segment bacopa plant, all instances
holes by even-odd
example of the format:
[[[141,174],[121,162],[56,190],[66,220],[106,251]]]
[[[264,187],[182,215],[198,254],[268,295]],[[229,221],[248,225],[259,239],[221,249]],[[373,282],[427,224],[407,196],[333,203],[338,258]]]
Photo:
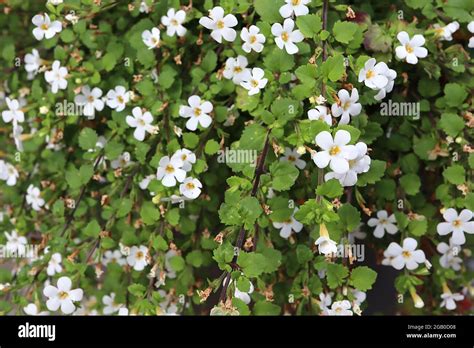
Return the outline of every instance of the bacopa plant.
[[[0,108],[2,116],[0,123],[0,314],[152,315],[161,314],[210,315],[360,315],[371,311],[371,299],[392,305],[380,314],[472,314],[473,272],[472,262],[474,193],[472,183],[474,117],[472,113],[474,25],[472,1],[442,0],[351,1],[335,0],[162,0],[158,1],[68,0],[30,1],[10,0],[0,1]],[[378,295],[374,289],[384,279],[391,282]]]

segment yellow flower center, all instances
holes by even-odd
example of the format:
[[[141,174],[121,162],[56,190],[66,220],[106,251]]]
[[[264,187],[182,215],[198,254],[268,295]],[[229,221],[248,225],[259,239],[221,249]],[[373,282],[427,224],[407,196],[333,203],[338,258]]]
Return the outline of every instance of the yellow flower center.
[[[145,126],[145,121],[143,119],[139,119],[138,122],[139,125],[141,126]]]
[[[402,254],[403,257],[407,259],[407,258],[411,258],[411,253],[408,251],[403,251]]]
[[[242,68],[238,66],[236,67],[234,67],[234,71],[235,73],[239,73],[242,72]]]
[[[374,71],[369,69],[366,73],[366,79],[369,79],[375,76],[375,72]]]
[[[380,224],[386,224],[387,222],[387,220],[385,219],[381,219],[379,220]]]
[[[251,35],[249,40],[251,44],[255,43],[257,40],[256,36],[255,35]]]
[[[435,32],[438,36],[442,36],[444,33],[444,28],[438,28],[434,30],[436,31]]]
[[[144,257],[144,253],[142,251],[138,251],[136,254],[136,259],[142,259]]]
[[[186,188],[190,190],[193,190],[195,187],[194,183],[190,182],[186,184]]]
[[[293,6],[296,6],[300,4],[301,0],[292,0],[292,2],[291,2]]]
[[[453,222],[453,226],[455,227],[459,227],[461,225],[461,221],[458,219],[454,221]]]
[[[45,24],[45,23],[41,25],[41,29],[46,30],[49,28],[47,24]]]
[[[181,157],[182,161],[185,161],[187,159],[187,155],[185,154],[184,153]]]
[[[341,151],[340,147],[338,146],[335,146],[331,147],[331,148],[329,152],[331,156],[333,156],[338,155]]]
[[[251,83],[252,87],[256,88],[257,86],[258,88],[258,81],[256,80],[251,80]]]
[[[290,155],[288,158],[288,160],[291,162],[293,162],[297,159],[295,157]]]
[[[172,19],[171,22],[172,25],[177,26],[179,25],[178,21],[176,19]]]
[[[174,172],[175,170],[173,166],[169,165],[167,165],[165,169],[166,173],[170,174]]]
[[[91,103],[94,102],[94,97],[92,96],[88,96],[87,100]]]
[[[408,44],[407,45],[406,43],[405,48],[408,53],[413,53],[414,49]]]
[[[196,117],[201,115],[202,111],[200,108],[195,108],[194,111],[194,113]]]
[[[122,96],[118,96],[117,98],[120,103],[124,103],[124,100]]]
[[[63,300],[67,299],[69,296],[69,294],[68,293],[64,291],[60,291],[58,296],[59,296],[60,299]]]
[[[223,29],[225,26],[224,22],[221,20],[220,19],[217,23],[217,28],[219,29]]]
[[[281,35],[282,40],[286,42],[286,40],[287,42],[289,38],[289,34],[287,32],[283,32]]]
[[[343,109],[346,110],[350,107],[351,103],[348,101],[343,104]]]

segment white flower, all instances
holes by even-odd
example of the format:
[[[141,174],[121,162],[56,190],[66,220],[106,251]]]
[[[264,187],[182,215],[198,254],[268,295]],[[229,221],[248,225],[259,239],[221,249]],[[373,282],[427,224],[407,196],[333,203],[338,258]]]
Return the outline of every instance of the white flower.
[[[286,4],[280,7],[279,12],[282,17],[285,18],[291,17],[293,13],[297,16],[303,16],[308,14],[309,10],[307,6],[304,6],[307,4],[311,2],[311,0],[285,0]]]
[[[321,314],[326,315],[328,314],[329,306],[331,305],[332,301],[332,295],[334,294],[330,293],[326,294],[327,293],[320,293],[319,296],[320,301],[319,302],[319,306],[322,312]]]
[[[44,38],[49,39],[55,36],[55,34],[61,32],[62,28],[62,25],[60,21],[53,21],[52,23],[49,17],[45,12],[44,16],[40,14],[36,15],[32,19],[32,23],[37,27],[33,31],[33,35],[37,40],[41,40]]]
[[[357,157],[354,159],[349,161],[349,169],[347,172],[340,174],[333,172],[328,172],[325,176],[325,182],[334,178],[338,180],[342,186],[353,186],[357,183],[358,175],[359,174],[367,172],[370,168],[371,160],[367,154],[367,144],[360,142],[355,145],[357,153]]]
[[[280,236],[283,238],[288,239],[290,235],[291,235],[293,231],[297,233],[298,233],[302,230],[303,226],[303,224],[295,219],[294,214],[299,210],[296,206],[294,210],[294,211],[290,217],[285,221],[281,222],[273,222],[273,226],[277,229],[280,229]]]
[[[332,125],[332,120],[331,115],[328,111],[328,108],[325,106],[319,105],[321,106],[318,106],[314,109],[310,109],[308,112],[308,119],[313,120],[321,120],[330,126]]]
[[[6,181],[7,186],[12,186],[16,185],[17,179],[19,176],[19,174],[15,167],[9,163],[7,163],[2,160],[0,160],[0,179]]]
[[[357,305],[360,306],[366,299],[366,293],[362,291],[356,289],[352,289],[351,291],[354,298],[353,302]]]
[[[461,250],[461,246],[453,243],[450,237],[449,244],[442,242],[437,245],[437,251],[442,254],[439,261],[440,265],[444,268],[451,268],[456,271],[458,271],[461,269],[462,259],[458,256]]]
[[[250,286],[248,291],[246,292],[240,291],[237,287],[236,285],[234,295],[237,299],[238,298],[248,305],[251,301],[250,294],[252,294],[254,290],[254,286],[253,286],[252,282],[249,281]]]
[[[27,315],[36,316],[42,316],[49,315],[49,313],[50,312],[46,311],[39,312],[39,310],[36,304],[32,303],[31,303],[24,307],[23,310]]]
[[[217,6],[209,11],[209,17],[204,16],[200,18],[199,23],[200,24],[211,31],[211,37],[215,40],[220,43],[222,42],[222,38],[227,41],[232,42],[236,39],[236,31],[232,27],[236,26],[238,22],[235,16],[231,14],[224,16],[224,10],[221,6]]]
[[[467,27],[469,32],[474,33],[474,21],[471,21],[468,25]],[[474,36],[472,36],[469,41],[468,46],[470,48],[474,48]]]
[[[24,115],[23,111],[21,111],[20,105],[17,99],[11,99],[7,97],[5,99],[8,109],[3,111],[2,114],[3,121],[6,123],[12,122],[13,120],[13,123],[20,123],[24,122]]]
[[[162,181],[162,184],[167,187],[172,187],[176,185],[176,181],[183,182],[186,176],[186,171],[182,170],[183,165],[183,161],[179,158],[175,157],[170,159],[168,156],[165,156],[160,159],[159,166],[157,170],[157,179]]]
[[[79,19],[79,16],[72,14],[74,13],[70,13],[65,16],[65,19],[70,22],[74,25],[78,23]]]
[[[325,131],[321,132],[316,136],[315,140],[316,144],[323,150],[313,155],[313,160],[319,168],[324,168],[329,165],[332,170],[337,173],[340,174],[347,172],[350,168],[349,161],[355,159],[358,153],[354,145],[347,145],[351,139],[350,133],[345,130],[338,130],[333,138],[329,132]]]
[[[381,210],[377,212],[377,218],[372,218],[368,220],[367,224],[371,227],[376,226],[374,230],[374,236],[377,238],[382,238],[386,232],[392,235],[398,233],[398,228],[396,225],[396,219],[393,213],[389,217],[386,210]]]
[[[392,69],[388,69],[384,74],[386,75],[384,75],[388,80],[387,85],[384,87],[379,89],[379,92],[374,97],[375,100],[379,101],[385,98],[386,94],[391,92],[393,89],[394,85],[394,81],[397,76],[397,75],[396,71]]]
[[[349,301],[348,300],[344,300],[342,301],[337,301],[332,304],[331,309],[327,310],[328,315],[335,316],[351,316],[354,314],[351,310],[351,305]]]
[[[110,263],[115,263],[121,266],[125,265],[126,261],[123,256],[120,250],[116,250],[112,251],[110,250],[106,250],[102,258],[102,264],[105,266]]]
[[[17,231],[13,230],[10,234],[8,232],[4,232],[7,239],[7,242],[5,246],[8,251],[12,253],[14,253],[23,254],[25,251],[25,247],[27,243],[27,239],[25,237],[17,235]]]
[[[134,162],[131,162],[130,158],[130,153],[128,152],[123,152],[115,161],[114,159],[111,163],[111,167],[114,169],[120,168],[124,168],[132,164]]]
[[[364,66],[359,72],[358,81],[360,82],[364,82],[367,87],[371,89],[380,89],[385,87],[388,83],[388,79],[386,76],[388,73],[388,66],[384,62],[380,62],[376,64],[376,60],[373,58],[369,58],[371,59],[367,60]]]
[[[42,60],[41,59],[37,50],[36,49],[32,49],[32,53],[28,53],[26,54],[24,59],[25,63],[25,69],[28,73],[28,79],[33,79],[33,78],[38,72],[40,68]]]
[[[105,306],[103,310],[103,314],[106,315],[110,315],[114,313],[119,311],[123,306],[124,308],[124,304],[119,304],[115,302],[115,298],[116,294],[112,292],[110,295],[105,295],[102,299],[102,301]]]
[[[119,309],[118,314],[120,316],[128,316],[129,314],[129,310],[127,308],[123,307]]]
[[[339,90],[338,94],[339,102],[332,105],[331,110],[333,117],[341,117],[339,124],[342,125],[348,124],[350,120],[350,116],[356,116],[360,114],[362,108],[361,104],[356,102],[359,100],[359,95],[357,89],[353,88],[350,96],[347,90],[343,89]]]
[[[148,187],[151,180],[156,179],[156,175],[154,174],[150,174],[152,175],[148,175],[142,179],[139,183],[139,187],[143,190],[146,190]]]
[[[102,111],[104,107],[104,102],[101,98],[102,94],[102,90],[96,87],[91,90],[89,86],[85,84],[81,90],[82,94],[78,94],[75,98],[75,103],[83,107],[83,115],[91,117],[95,115],[95,110]]]
[[[125,87],[121,86],[116,86],[114,90],[109,90],[107,94],[107,100],[106,102],[109,107],[113,109],[116,109],[117,112],[123,111],[127,103],[128,103],[130,99],[130,92],[126,91]]]
[[[223,76],[227,79],[232,79],[233,83],[238,85],[242,82],[249,79],[251,75],[249,67],[247,69],[248,62],[247,57],[239,55],[237,58],[229,57],[226,61],[223,73]]]
[[[242,48],[246,53],[250,53],[253,49],[256,52],[262,52],[264,46],[262,45],[265,43],[266,39],[264,35],[260,33],[260,29],[255,25],[251,25],[248,29],[245,27],[241,30],[240,36],[243,42]]]
[[[452,310],[456,309],[456,301],[461,301],[464,299],[464,295],[460,293],[454,293],[454,294],[450,292],[448,288],[441,295],[442,300],[443,300],[440,304],[440,308],[444,307],[448,310]]]
[[[460,25],[457,21],[454,21],[443,27],[436,23],[434,25],[436,36],[441,40],[452,41],[452,34],[459,29]]]
[[[158,46],[160,42],[160,30],[155,27],[150,30],[146,30],[142,32],[142,39],[146,46],[148,46],[148,49],[152,49],[158,47]]]
[[[128,115],[126,118],[126,122],[130,127],[135,128],[134,135],[135,139],[139,141],[143,141],[145,137],[146,132],[153,134],[156,128],[152,126],[151,123],[153,121],[153,117],[150,112],[146,111],[144,114],[139,106],[132,109],[132,116]]]
[[[403,247],[396,243],[392,242],[385,251],[384,255],[389,261],[383,264],[388,264],[394,267],[395,269],[400,270],[405,267],[409,270],[413,270],[417,268],[419,264],[424,263],[426,260],[424,252],[421,250],[416,250],[417,245],[417,241],[412,238],[405,238],[403,241]]]
[[[300,169],[304,169],[306,165],[306,162],[299,158],[302,156],[297,152],[297,149],[285,148],[284,156],[280,158],[280,161],[286,161]]]
[[[180,191],[181,194],[188,198],[193,199],[197,198],[200,195],[202,186],[201,182],[197,179],[190,177],[188,177],[181,183],[179,187]]]
[[[130,254],[127,258],[127,261],[128,265],[132,266],[134,270],[138,271],[142,271],[148,263],[148,247],[142,245],[138,247],[136,246],[132,246],[130,250]]]
[[[49,3],[56,6],[63,3],[63,0],[48,0],[48,4]]]
[[[188,98],[188,102],[189,106],[181,105],[179,111],[179,115],[184,118],[190,118],[186,123],[186,128],[192,131],[196,130],[199,124],[204,128],[208,128],[212,122],[212,118],[208,115],[213,111],[213,105],[208,101],[203,101],[198,95],[194,95]]]
[[[140,14],[141,13],[149,13],[150,9],[148,5],[147,6],[146,1],[141,1],[139,9]]]
[[[473,215],[472,211],[466,209],[462,210],[459,216],[456,210],[452,208],[448,208],[443,214],[443,216],[446,222],[439,223],[437,226],[437,231],[439,235],[446,235],[452,233],[452,244],[463,245],[466,241],[464,233],[474,234],[474,221],[470,221]]]
[[[23,152],[24,148],[23,147],[22,137],[23,127],[17,124],[18,123],[13,123],[13,129],[12,136],[14,140],[17,151],[22,152]]]
[[[168,28],[166,32],[168,36],[174,36],[176,32],[176,34],[181,37],[185,35],[187,29],[181,24],[185,21],[186,15],[185,11],[179,9],[176,13],[172,7],[167,11],[167,15],[161,17],[161,23]]]
[[[59,61],[55,60],[52,65],[52,70],[45,72],[45,80],[51,85],[52,93],[55,94],[57,93],[59,89],[66,89],[68,84],[66,77],[68,75],[68,71],[66,67],[61,67]]]
[[[45,202],[40,196],[40,192],[39,188],[35,187],[34,185],[30,184],[27,190],[26,198],[26,202],[36,211],[40,211]]]
[[[282,25],[278,23],[274,23],[271,28],[271,32],[275,37],[275,42],[277,46],[281,49],[286,49],[287,53],[292,55],[298,52],[299,48],[294,44],[303,41],[304,37],[302,33],[298,30],[293,31],[295,23],[291,18],[287,18]]]
[[[175,158],[180,158],[183,163],[182,169],[187,172],[191,170],[192,168],[192,164],[196,163],[196,155],[191,151],[185,148],[178,150],[173,154],[172,159]]]
[[[424,58],[427,56],[428,52],[426,48],[422,47],[425,42],[425,38],[421,35],[414,35],[411,40],[407,32],[403,31],[397,34],[397,38],[403,46],[399,46],[395,48],[397,58],[405,61],[410,64],[417,64],[419,58]]]
[[[319,253],[322,254],[327,255],[331,255],[337,253],[337,243],[330,238],[327,228],[325,224],[321,224],[320,227],[319,237],[315,242],[315,244],[318,248]]]
[[[48,309],[52,311],[57,311],[60,307],[63,314],[69,314],[73,313],[76,308],[73,302],[81,301],[83,296],[83,290],[79,288],[71,290],[72,283],[70,278],[65,276],[58,279],[57,287],[49,285],[44,288],[43,293],[48,299],[46,304]]]
[[[48,263],[47,269],[47,273],[49,276],[53,276],[57,273],[58,273],[62,272],[62,268],[63,269],[61,265],[62,257],[60,253],[54,253],[51,257],[50,261]]]
[[[248,95],[253,95],[259,93],[261,89],[263,89],[266,85],[268,81],[268,79],[264,77],[264,71],[260,68],[253,68],[251,72],[251,76],[247,80],[240,83],[241,86],[248,90]]]

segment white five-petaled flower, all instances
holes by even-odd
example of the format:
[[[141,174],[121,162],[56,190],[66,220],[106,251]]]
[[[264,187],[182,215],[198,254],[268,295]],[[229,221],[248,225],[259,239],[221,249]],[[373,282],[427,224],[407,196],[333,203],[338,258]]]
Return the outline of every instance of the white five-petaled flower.
[[[168,28],[166,32],[168,36],[173,36],[176,34],[181,37],[185,35],[187,29],[181,24],[185,21],[186,15],[185,11],[181,10],[175,11],[172,7],[167,11],[167,15],[161,17],[161,23]]]
[[[32,53],[28,53],[26,54],[24,59],[25,63],[25,69],[28,73],[28,79],[33,79],[34,77],[38,72],[40,68],[42,61],[39,55],[39,53],[36,49],[32,49]]]
[[[226,61],[223,73],[223,76],[227,79],[232,79],[233,83],[238,85],[242,82],[249,79],[251,75],[249,67],[247,69],[248,62],[247,57],[239,55],[235,58],[229,57]]]
[[[148,257],[148,247],[142,245],[138,247],[136,246],[132,246],[130,250],[130,255],[127,256],[127,261],[128,265],[132,266],[134,270],[138,271],[142,271],[148,263],[149,258]]]
[[[19,174],[15,167],[12,164],[4,162],[3,160],[0,160],[0,180],[4,180],[8,186],[12,186],[16,185],[17,180],[19,176]]]
[[[301,155],[297,151],[297,149],[285,148],[284,154],[285,155],[280,158],[280,161],[283,161],[288,162],[293,165],[300,169],[304,169],[306,165],[306,163],[304,160],[300,159]]]
[[[443,292],[441,295],[442,301],[440,304],[440,308],[444,307],[448,310],[452,310],[456,309],[456,301],[461,301],[464,299],[464,295],[460,293],[452,293],[447,286],[443,286]]]
[[[227,41],[232,42],[236,39],[236,31],[232,27],[236,26],[238,22],[235,16],[231,14],[224,15],[224,10],[221,6],[217,6],[209,11],[209,17],[204,16],[200,18],[199,23],[200,24],[211,31],[211,37],[215,40],[220,43],[222,42],[222,38]]]
[[[235,286],[235,290],[234,295],[235,297],[241,300],[246,304],[248,305],[251,301],[250,293],[251,295],[254,291],[254,287],[251,281],[249,279],[249,290],[247,291],[243,291],[239,290],[237,286]],[[229,281],[232,282],[232,280]]]
[[[349,301],[348,300],[345,300],[341,301],[337,301],[332,304],[331,309],[327,309],[327,314],[333,316],[352,316],[353,314],[352,310],[351,309],[351,305]]]
[[[426,260],[424,252],[421,250],[416,250],[417,246],[417,241],[412,238],[405,238],[403,241],[403,247],[394,242],[390,243],[390,244],[384,253],[385,259],[383,263],[385,265],[392,265],[395,269],[400,270],[405,267],[409,270],[413,270],[417,268],[419,264],[424,263]]]
[[[452,41],[452,34],[458,30],[460,26],[458,22],[454,21],[445,26],[440,26],[438,23],[434,24],[434,27],[436,35],[440,40]]]
[[[338,180],[342,186],[353,186],[357,183],[358,175],[359,174],[367,172],[370,168],[371,160],[367,153],[367,145],[362,142],[358,142],[355,146],[357,153],[357,157],[352,160],[349,160],[349,169],[347,172],[340,174],[333,172],[328,172],[324,177],[326,181],[334,178]]]
[[[27,190],[26,198],[26,202],[36,211],[40,211],[45,202],[41,197],[39,188],[35,187],[34,185],[30,184]]]
[[[314,109],[310,109],[308,112],[308,119],[313,120],[320,120],[324,122],[330,126],[332,125],[332,120],[331,115],[328,111],[328,108],[325,106],[319,105],[321,106],[318,106]]]
[[[125,89],[125,87],[121,86],[116,86],[114,90],[109,90],[106,96],[107,97],[107,101],[106,102],[109,107],[116,110],[118,112],[122,111],[123,110],[130,99],[130,92]]]
[[[240,36],[243,42],[242,48],[246,53],[250,53],[253,49],[256,52],[262,52],[264,46],[262,45],[265,43],[266,39],[264,35],[260,33],[260,29],[255,25],[251,25],[248,29],[245,27],[241,30]]]
[[[40,312],[37,305],[33,303],[29,303],[27,306],[23,307],[23,312],[24,310],[25,314],[33,316],[42,316],[49,315],[49,312],[47,311],[42,311]]]
[[[383,62],[376,63],[375,58],[371,58],[367,60],[363,68],[359,71],[358,80],[360,82],[364,82],[367,87],[371,89],[380,89],[385,87],[388,83],[388,79],[386,76],[389,70],[387,64]]]
[[[275,37],[275,42],[277,46],[281,49],[285,49],[288,54],[294,54],[298,52],[299,48],[294,44],[303,41],[304,37],[302,33],[298,30],[294,30],[295,23],[290,17],[284,20],[283,26],[279,23],[274,23],[271,28],[271,32]]]
[[[374,97],[375,100],[379,101],[385,98],[386,94],[391,92],[393,90],[395,79],[397,75],[396,71],[387,67],[388,71],[387,69],[384,74],[388,81],[385,87],[379,89],[379,91]]]
[[[7,239],[6,248],[9,252],[23,254],[25,251],[25,247],[27,243],[27,239],[25,237],[21,236],[18,235],[17,231],[13,230],[10,232],[12,233],[4,232]]]
[[[20,123],[24,122],[24,112],[21,110],[20,105],[17,99],[11,99],[7,97],[5,99],[8,109],[3,111],[2,114],[3,121],[6,123],[12,122],[15,123]]]
[[[142,39],[145,45],[148,46],[148,49],[152,49],[157,48],[160,42],[160,30],[155,27],[150,30],[146,30],[142,32]]]
[[[319,306],[321,310],[321,314],[324,315],[328,315],[328,311],[331,305],[332,301],[332,297],[333,293],[325,293],[323,292],[319,294]]]
[[[290,217],[285,221],[281,222],[273,222],[273,226],[277,229],[280,229],[280,236],[283,238],[288,239],[290,235],[291,235],[293,231],[297,233],[298,233],[302,230],[303,226],[303,224],[295,219],[294,214],[299,210],[296,206],[294,210],[294,211]]]
[[[254,95],[260,92],[260,90],[264,88],[268,82],[268,78],[264,78],[264,73],[263,69],[259,68],[255,67],[257,68],[253,68],[251,72],[251,76],[247,80],[240,83],[240,85],[244,88],[248,90],[248,95]]]
[[[145,137],[146,132],[153,134],[155,130],[155,127],[151,125],[152,120],[153,122],[153,117],[150,112],[147,111],[143,113],[140,107],[136,107],[132,109],[132,116],[128,115],[126,118],[126,122],[130,127],[135,128],[134,135],[135,139],[139,141],[143,141]]]
[[[456,271],[458,271],[461,269],[462,259],[458,256],[461,251],[461,246],[453,243],[451,237],[448,244],[444,242],[439,243],[436,248],[438,252],[442,254],[439,260],[440,265],[444,268],[451,268]]]
[[[327,131],[320,132],[315,139],[316,144],[323,150],[313,155],[313,160],[319,168],[324,168],[329,165],[333,172],[340,174],[347,172],[350,168],[349,161],[356,158],[358,153],[354,145],[347,145],[351,139],[350,133],[345,130],[338,130],[333,138],[331,134]]]
[[[116,303],[115,299],[116,295],[113,291],[110,295],[105,295],[102,299],[102,301],[105,306],[103,310],[103,314],[106,315],[110,315],[114,313],[119,311],[123,306],[124,308],[124,304],[122,304]]]
[[[333,117],[341,117],[339,124],[342,125],[349,124],[351,116],[356,116],[360,114],[362,108],[361,104],[356,102],[359,100],[359,95],[357,89],[353,88],[350,96],[348,91],[344,89],[339,90],[338,94],[339,102],[332,105],[331,110]]]
[[[474,221],[469,221],[472,219],[473,215],[472,211],[465,209],[458,215],[457,211],[453,208],[449,208],[442,214],[446,222],[442,222],[437,225],[437,231],[439,235],[446,235],[452,232],[452,244],[463,245],[466,241],[464,233],[474,234]]]
[[[81,301],[83,297],[83,290],[79,288],[71,290],[72,283],[70,278],[65,276],[58,279],[57,287],[49,285],[44,288],[43,293],[48,299],[46,304],[48,309],[52,311],[56,311],[60,308],[64,314],[69,314],[73,313],[76,308],[73,302]]]
[[[55,60],[52,65],[52,69],[50,71],[46,71],[44,75],[46,80],[51,86],[52,93],[55,94],[57,93],[59,89],[66,89],[68,84],[66,77],[68,75],[68,71],[66,67],[61,67],[59,60]]]
[[[121,266],[125,265],[126,261],[123,255],[120,251],[121,250],[117,250],[111,251],[113,250],[106,250],[102,258],[102,264],[105,266],[110,263],[115,263]]]
[[[198,179],[190,177],[188,177],[180,184],[179,188],[181,194],[190,199],[194,199],[198,197],[200,195],[202,186],[201,182]]]
[[[196,131],[198,124],[207,129],[212,122],[212,118],[208,115],[213,111],[213,105],[208,101],[201,100],[200,96],[194,95],[188,98],[188,102],[189,106],[181,105],[179,111],[179,115],[185,118],[189,118],[186,124],[186,128],[192,131]]]
[[[425,38],[421,34],[414,35],[411,40],[407,32],[403,31],[397,34],[397,38],[402,45],[395,48],[397,58],[405,61],[410,64],[417,64],[419,58],[424,58],[429,54],[426,48],[422,47],[425,42]]]
[[[146,2],[146,1],[142,0],[144,1],[141,1],[139,9],[140,14],[141,13],[149,13],[150,9]]]
[[[467,27],[469,32],[474,33],[474,21],[471,21],[468,25]],[[470,48],[474,48],[474,36],[472,36],[469,41],[468,46]]]
[[[172,158],[180,158],[183,163],[182,169],[187,172],[191,170],[192,168],[192,163],[193,165],[196,161],[196,155],[191,151],[185,148],[178,150],[173,154]]]
[[[386,232],[392,235],[398,233],[398,228],[396,225],[396,219],[394,213],[389,216],[386,210],[381,210],[377,212],[377,218],[372,218],[368,220],[367,224],[371,227],[375,226],[374,233],[375,238],[382,238]]]
[[[55,36],[55,34],[61,32],[62,28],[61,22],[56,20],[56,21],[51,22],[50,17],[46,13],[43,15],[39,14],[34,16],[32,19],[32,23],[37,27],[33,31],[33,35],[37,40],[41,40],[44,38],[49,39]]]
[[[285,0],[286,4],[280,7],[279,12],[282,17],[285,18],[291,17],[294,13],[295,16],[303,16],[308,14],[309,10],[307,6],[304,6],[311,2],[311,0]]]
[[[81,94],[75,95],[75,103],[83,107],[83,115],[91,117],[95,115],[95,111],[102,111],[104,107],[104,102],[101,98],[102,94],[102,90],[100,88],[96,87],[91,90],[90,86],[84,85],[81,90]]]
[[[49,276],[53,276],[57,273],[58,273],[62,272],[62,268],[63,269],[61,265],[62,257],[60,253],[54,253],[51,257],[50,261],[48,263],[47,269],[47,273]]]
[[[319,237],[315,242],[315,244],[318,248],[319,253],[322,254],[327,255],[331,255],[337,253],[337,243],[330,238],[329,233],[325,224],[321,224],[320,226]]]
[[[162,184],[166,187],[171,187],[175,186],[177,181],[181,183],[185,180],[186,176],[186,171],[182,169],[183,165],[183,161],[179,158],[175,157],[170,159],[168,156],[163,156],[159,162],[159,166],[157,170],[157,179],[162,181]]]
[[[114,159],[111,163],[111,167],[114,169],[121,168],[125,168],[133,163],[131,160],[131,157],[129,152],[123,152],[115,161]]]

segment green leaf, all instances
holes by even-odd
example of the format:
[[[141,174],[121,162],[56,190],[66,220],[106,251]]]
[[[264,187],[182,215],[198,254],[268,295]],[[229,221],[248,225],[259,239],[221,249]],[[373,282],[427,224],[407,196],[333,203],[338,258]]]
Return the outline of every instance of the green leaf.
[[[453,184],[458,185],[463,184],[465,181],[465,168],[458,164],[454,164],[449,167],[446,168],[443,172],[443,177],[449,182]]]
[[[367,185],[368,184],[373,184],[379,180],[384,175],[385,171],[386,162],[378,160],[372,160],[371,162],[369,171],[366,173],[361,174],[358,178],[357,185],[362,187]]]
[[[462,104],[467,97],[468,95],[464,87],[459,84],[455,83],[449,83],[445,85],[444,89],[445,97],[445,101],[447,105],[453,107],[457,107]]]
[[[253,308],[253,312],[255,315],[264,316],[273,316],[281,314],[281,310],[280,306],[274,304],[266,301],[259,301],[257,302],[256,302]]]
[[[358,24],[351,22],[345,22],[338,21],[334,24],[333,29],[333,34],[336,40],[342,43],[348,44],[353,38],[358,28]]]
[[[335,82],[342,78],[345,71],[344,60],[342,54],[337,54],[336,56],[330,57],[323,63],[321,67],[324,78],[333,82]]]
[[[90,128],[84,128],[81,132],[79,136],[79,146],[84,150],[94,149],[98,140],[98,137],[96,132]]]
[[[101,230],[100,226],[96,220],[91,220],[84,229],[83,231],[84,235],[88,236],[89,237],[93,237],[95,238],[99,236]]]
[[[322,195],[327,197],[330,198],[334,198],[339,197],[341,196],[343,192],[343,188],[338,179],[332,179],[328,181],[327,181],[318,187],[317,186],[316,192],[318,195]]]
[[[169,258],[169,264],[174,271],[177,272],[181,271],[184,269],[185,265],[185,261],[182,256],[176,255]]]
[[[201,267],[203,263],[204,260],[202,252],[199,250],[193,250],[186,255],[186,262],[196,268]]]
[[[255,10],[262,20],[270,23],[281,22],[281,16],[279,12],[279,8],[285,3],[281,0],[254,0],[253,3]]]
[[[290,189],[293,185],[297,178],[299,174],[299,170],[293,165],[287,162],[283,161],[273,162],[270,168],[270,173],[272,177],[272,188],[277,191],[284,191]]]
[[[464,123],[463,118],[455,114],[449,113],[443,113],[440,119],[438,124],[440,129],[442,129],[446,134],[450,136],[455,137],[464,129]]]
[[[353,206],[349,204],[344,204],[339,208],[337,212],[340,217],[341,221],[344,225],[347,231],[350,232],[356,229],[359,225],[361,221],[361,218],[359,210]]]
[[[140,212],[140,216],[145,224],[147,225],[151,225],[155,223],[160,217],[160,213],[159,211],[152,202],[144,202],[141,208]]]
[[[212,139],[208,140],[205,146],[204,150],[206,154],[211,155],[215,154],[219,151],[220,147],[219,143],[216,141]]]
[[[143,297],[145,293],[146,289],[146,287],[145,286],[141,284],[136,283],[134,284],[130,284],[132,285],[128,286],[128,292],[133,295],[137,297]]]
[[[296,24],[298,28],[305,37],[308,38],[314,37],[322,28],[322,22],[320,16],[319,16],[315,14],[310,14],[308,15],[300,16],[296,17]]]
[[[344,283],[344,279],[348,276],[349,272],[347,268],[344,266],[340,264],[329,263],[326,269],[328,286],[332,289],[334,289],[340,286]]]
[[[418,237],[423,235],[427,232],[428,226],[428,222],[424,216],[422,219],[419,219],[411,220],[408,225],[408,230],[411,235]]]
[[[373,270],[366,266],[361,266],[353,269],[351,273],[350,280],[350,284],[354,286],[357,289],[364,292],[371,289],[373,284],[375,283],[377,277],[377,273]]]
[[[403,175],[400,179],[400,183],[406,194],[411,195],[416,195],[419,191],[421,184],[420,178],[415,174],[411,173]]]
[[[249,253],[241,251],[238,256],[237,263],[241,268],[243,272],[246,276],[250,278],[257,277],[263,273],[265,269],[265,255],[253,252],[249,252]]]
[[[294,58],[292,55],[288,55],[284,50],[280,50],[279,48],[275,47],[264,59],[264,64],[270,71],[275,72],[283,72],[288,71],[292,69],[294,65]]]
[[[296,251],[297,259],[300,264],[303,264],[313,259],[313,253],[312,251],[308,246],[300,244],[300,245],[297,246]]]

